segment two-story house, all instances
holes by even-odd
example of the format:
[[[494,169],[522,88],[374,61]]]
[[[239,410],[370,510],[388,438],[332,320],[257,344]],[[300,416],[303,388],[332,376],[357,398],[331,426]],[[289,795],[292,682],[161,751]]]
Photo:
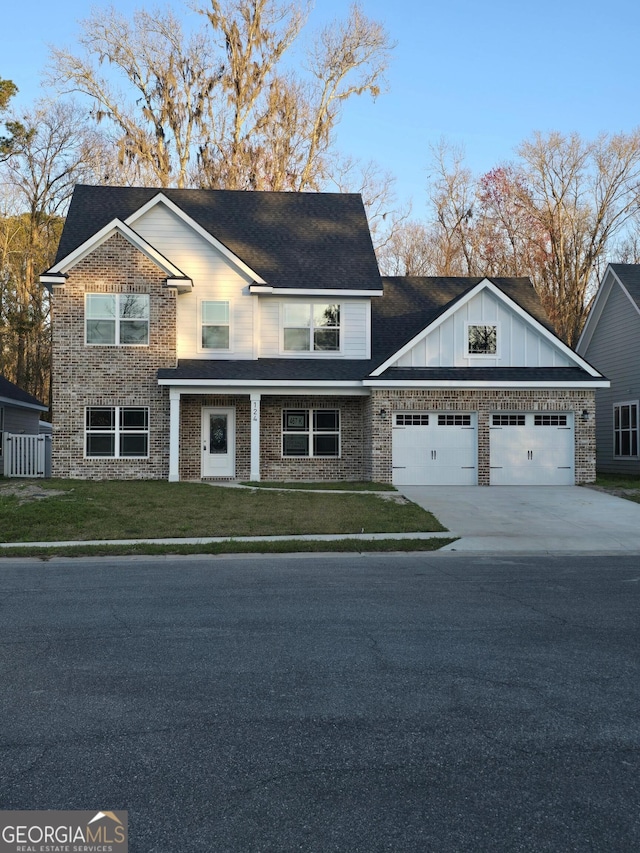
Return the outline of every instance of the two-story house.
[[[594,478],[594,390],[607,384],[601,375],[555,336],[527,279],[433,278],[380,278],[361,197],[347,194],[275,193],[78,186],[74,193],[55,263],[40,279],[52,291],[54,477],[100,478],[372,480],[402,484],[573,484]]]
[[[640,265],[616,263],[608,265],[576,348],[581,355],[604,371],[610,382],[610,387],[597,389],[596,396],[597,468],[603,472],[640,475]]]

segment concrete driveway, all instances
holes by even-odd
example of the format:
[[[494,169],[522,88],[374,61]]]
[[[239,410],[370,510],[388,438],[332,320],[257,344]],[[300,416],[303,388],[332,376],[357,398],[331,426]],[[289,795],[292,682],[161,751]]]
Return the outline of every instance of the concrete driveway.
[[[441,550],[471,551],[550,552],[640,552],[640,504],[583,487],[510,487],[413,486],[398,488],[403,495],[431,512],[450,530],[463,538]]]

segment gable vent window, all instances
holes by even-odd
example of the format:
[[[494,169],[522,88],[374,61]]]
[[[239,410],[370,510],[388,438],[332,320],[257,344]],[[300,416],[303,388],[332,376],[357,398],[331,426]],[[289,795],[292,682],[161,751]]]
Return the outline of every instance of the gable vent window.
[[[614,456],[619,457],[638,457],[638,402],[618,404],[614,405]]]
[[[93,345],[143,346],[149,344],[149,295],[129,293],[89,293],[85,299],[85,318],[86,344]]]
[[[429,425],[429,415],[425,413],[413,413],[409,414],[396,414],[396,426],[425,426]]]
[[[471,426],[471,415],[467,414],[444,414],[442,415],[438,415],[438,426]]]
[[[497,356],[497,325],[493,324],[468,324],[467,351],[468,355],[476,355]]]
[[[541,414],[535,415],[534,422],[534,426],[546,426],[567,427],[567,416],[559,414]]]
[[[283,305],[283,349],[287,352],[336,352],[340,350],[340,305],[323,303],[305,304],[296,303]]]
[[[492,426],[525,426],[525,414],[501,414],[501,415],[492,415]]]

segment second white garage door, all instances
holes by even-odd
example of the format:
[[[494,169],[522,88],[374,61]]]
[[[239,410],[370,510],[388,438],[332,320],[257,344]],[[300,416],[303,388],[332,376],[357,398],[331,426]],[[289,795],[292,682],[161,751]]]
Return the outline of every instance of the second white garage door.
[[[408,412],[393,414],[392,458],[393,462],[393,483],[399,485],[477,485],[477,422],[475,413],[461,413]]]
[[[575,481],[574,470],[574,434],[572,413],[523,413],[511,414],[498,413],[490,415],[490,485],[573,485]]]

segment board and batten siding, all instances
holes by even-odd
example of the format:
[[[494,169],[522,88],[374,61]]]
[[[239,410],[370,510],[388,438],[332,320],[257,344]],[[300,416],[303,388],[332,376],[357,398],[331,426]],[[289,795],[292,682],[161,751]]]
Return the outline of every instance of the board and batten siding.
[[[248,293],[249,277],[237,268],[212,245],[164,205],[158,204],[148,211],[134,223],[134,230],[163,254],[193,281],[193,291],[179,294],[177,300],[177,357],[193,359],[231,358],[240,359],[254,357],[254,298]],[[203,299],[230,301],[230,324],[231,350],[222,352],[202,351],[200,345],[200,304]]]
[[[507,305],[487,290],[482,290],[418,342],[397,361],[398,367],[560,367],[573,366],[569,358]],[[470,356],[466,355],[467,341],[467,325],[468,324],[498,324],[498,357]]]
[[[610,388],[596,390],[596,432],[597,466],[602,472],[640,474],[640,458],[614,458],[613,405],[619,403],[640,401],[640,315],[628,296],[615,280],[607,282],[602,286],[612,286],[606,299],[586,350],[580,354],[610,381]]]
[[[300,297],[291,297],[287,302],[325,303],[330,301],[340,304],[341,332],[341,351],[337,353],[327,353],[331,358],[365,359],[370,357],[370,303],[368,298],[356,299],[346,299],[335,297],[324,299],[315,298],[306,300]],[[304,357],[305,353],[283,353],[281,347],[281,328],[282,306],[285,300],[280,297],[260,297],[260,357],[290,357],[297,358]],[[309,357],[318,357],[318,353],[308,353]]]

